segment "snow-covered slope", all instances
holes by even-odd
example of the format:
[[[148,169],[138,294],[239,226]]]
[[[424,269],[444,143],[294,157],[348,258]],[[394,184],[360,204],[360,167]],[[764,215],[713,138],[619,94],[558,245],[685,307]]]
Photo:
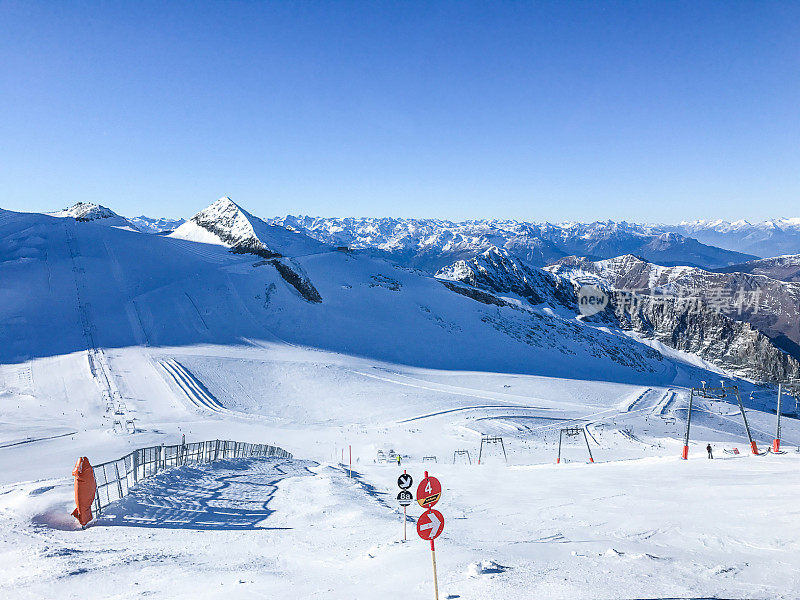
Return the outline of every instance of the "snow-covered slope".
[[[431,219],[318,218],[287,216],[269,221],[300,231],[332,245],[371,249],[387,254],[403,264],[434,272],[458,260],[470,259],[492,247],[502,248],[514,256],[532,265],[543,266],[570,254],[598,258],[608,258],[628,253],[633,253],[664,265],[682,264],[709,267],[721,267],[748,260],[751,256],[708,246],[691,239],[653,227],[622,222],[566,223],[560,225],[502,220],[483,220],[459,222]]]
[[[281,226],[266,223],[243,209],[227,197],[222,197],[207,208],[199,212],[169,235],[174,238],[204,243],[222,244],[237,253],[249,253],[267,258],[302,255],[323,251],[327,246],[301,233],[295,232]]]
[[[441,598],[551,598],[792,597],[798,564],[793,537],[796,453],[753,457],[725,453],[749,446],[732,398],[695,400],[689,462],[678,461],[689,385],[729,376],[703,359],[598,323],[583,323],[558,307],[558,295],[541,292],[546,271],[511,262],[509,252],[492,248],[478,263],[449,270],[450,280],[438,279],[365,253],[330,250],[271,258],[229,252],[229,245],[150,235],[69,219],[0,210],[0,597],[252,597],[348,599],[374,596],[432,597],[429,546],[416,539],[401,544],[403,517],[395,502],[397,474],[406,468],[417,483],[425,469],[442,478],[445,531],[436,543]],[[82,532],[72,517],[72,468],[79,455],[97,464],[145,446],[179,443],[183,434],[187,441],[222,439],[275,443],[294,453],[297,460],[229,460],[172,469],[141,483]],[[736,379],[742,388],[753,435],[762,451],[774,432],[774,392]],[[555,466],[561,427],[585,427],[596,464],[587,464],[586,446],[565,440],[561,464]],[[520,282],[515,292],[492,293],[461,280],[462,273],[478,284]],[[800,444],[800,424],[787,416],[783,426],[785,443]],[[403,467],[374,462],[389,448],[403,455]],[[498,445],[481,446],[482,433],[504,438],[509,469]],[[754,498],[769,497],[775,512],[753,512]],[[456,450],[470,452],[474,466],[453,463]],[[707,461],[701,453],[708,442],[725,461]],[[409,508],[409,538],[420,510]],[[536,290],[546,301],[534,306],[526,297]],[[339,460],[353,459],[352,478]],[[133,431],[115,425],[130,420]]]
[[[6,298],[0,307],[0,324],[9,341],[0,351],[1,360],[17,362],[35,356],[67,354],[85,349],[88,340],[99,348],[141,344],[174,345],[205,343],[233,343],[246,338],[289,340],[298,344],[407,364],[443,368],[569,374],[574,360],[580,360],[586,377],[639,381],[643,376],[668,378],[673,370],[658,353],[624,335],[599,331],[568,319],[523,310],[502,301],[478,301],[445,287],[440,281],[382,260],[338,251],[319,252],[273,261],[227,251],[227,245],[198,243],[174,237],[151,236],[39,215],[7,213],[1,227],[4,260],[0,265]],[[241,234],[233,243],[253,239],[234,225],[230,230]],[[268,246],[286,253],[299,248],[288,244]],[[317,294],[303,294],[309,283]],[[212,232],[188,221],[200,231]],[[286,231],[288,237],[302,236]]]

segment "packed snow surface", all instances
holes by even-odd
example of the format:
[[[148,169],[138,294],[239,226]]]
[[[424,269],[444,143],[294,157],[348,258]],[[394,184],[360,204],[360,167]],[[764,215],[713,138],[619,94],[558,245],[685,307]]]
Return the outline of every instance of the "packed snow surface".
[[[796,598],[800,583],[797,498],[800,493],[800,430],[793,400],[784,399],[783,454],[764,453],[775,433],[775,391],[732,378],[699,359],[623,333],[585,325],[563,315],[518,306],[510,299],[488,304],[446,287],[441,281],[380,259],[305,243],[283,246],[281,264],[313,284],[324,301],[309,302],[268,259],[229,252],[229,245],[137,233],[84,221],[1,211],[0,220],[2,294],[0,303],[0,544],[0,596],[11,598],[326,598],[433,597],[430,547],[416,536],[417,505],[409,507],[406,542],[395,480],[405,468],[418,484],[425,470],[441,479],[444,532],[435,544],[441,599],[548,598]],[[184,434],[188,441],[223,439],[275,444],[293,453],[294,459],[232,459],[168,470],[142,483],[82,531],[72,517],[72,466],[81,455],[97,465],[138,447],[178,443]],[[690,461],[679,460],[690,386],[723,378],[741,386],[752,433],[762,455],[751,456],[735,398],[697,400],[693,410]],[[561,427],[585,427],[594,463],[582,438],[564,438],[561,464],[555,465]],[[503,438],[503,444],[480,445],[482,433]],[[400,453],[402,465],[378,461]],[[705,458],[705,444],[712,443],[715,460]],[[134,422],[133,434],[115,424]]]

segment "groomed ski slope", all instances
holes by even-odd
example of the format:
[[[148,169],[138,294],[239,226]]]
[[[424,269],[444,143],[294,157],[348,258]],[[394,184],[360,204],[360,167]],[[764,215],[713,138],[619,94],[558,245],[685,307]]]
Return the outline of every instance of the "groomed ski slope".
[[[409,523],[410,542],[401,543],[402,525],[395,500],[398,466],[374,463],[379,451],[397,450],[417,482],[426,468],[442,479],[445,532],[436,545],[442,598],[795,598],[800,586],[796,515],[800,429],[794,415],[783,418],[786,454],[734,457],[724,451],[748,446],[732,399],[698,402],[694,412],[690,461],[679,461],[689,385],[728,377],[706,363],[675,351],[659,353],[625,335],[582,328],[555,317],[482,304],[446,290],[438,281],[373,258],[330,252],[290,260],[320,290],[322,304],[307,303],[271,266],[216,246],[34,215],[0,213],[5,287],[0,322],[10,342],[0,350],[0,595],[17,598],[243,597],[320,598],[432,597],[430,554]],[[98,464],[144,446],[178,442],[184,434],[188,441],[220,438],[276,444],[295,454],[295,461],[243,460],[174,470],[147,482],[84,532],[71,517],[71,468],[80,455]],[[774,432],[774,393],[740,380],[754,437],[764,450]],[[455,450],[468,450],[475,462],[482,434],[503,435],[509,465],[492,449],[478,465],[452,465]],[[560,427],[586,426],[596,464],[586,464],[586,448],[571,440],[563,447],[563,465],[554,465]],[[352,446],[355,479],[338,464]],[[707,461],[702,448],[712,442],[718,460]],[[133,422],[134,434],[115,426],[118,421]]]
[[[350,478],[337,466],[298,461],[236,460],[208,466],[177,469],[147,482],[86,531],[75,531],[65,512],[69,507],[70,486],[36,482],[1,489],[2,590],[6,597],[183,598],[269,597],[280,598],[394,598],[399,588],[408,597],[433,597],[429,545],[416,538],[409,521],[410,541],[402,543],[402,517],[394,503],[396,467],[367,465]],[[445,531],[436,543],[441,598],[488,598],[795,598],[798,581],[795,501],[800,489],[797,479],[798,457],[791,455],[706,461],[702,456],[684,463],[674,458],[649,458],[592,465],[578,464],[520,467],[440,465],[434,470],[445,486],[439,508],[445,516]],[[419,479],[423,465],[409,464],[409,471]]]

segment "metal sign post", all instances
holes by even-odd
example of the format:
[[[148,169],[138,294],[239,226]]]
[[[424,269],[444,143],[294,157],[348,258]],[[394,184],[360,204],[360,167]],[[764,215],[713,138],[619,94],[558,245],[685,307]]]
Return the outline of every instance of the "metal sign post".
[[[403,508],[404,541],[407,541],[407,508],[411,503],[413,499],[413,495],[408,490],[413,483],[413,478],[404,470],[403,474],[398,477],[398,486],[401,490],[397,496],[397,499],[399,503]]]

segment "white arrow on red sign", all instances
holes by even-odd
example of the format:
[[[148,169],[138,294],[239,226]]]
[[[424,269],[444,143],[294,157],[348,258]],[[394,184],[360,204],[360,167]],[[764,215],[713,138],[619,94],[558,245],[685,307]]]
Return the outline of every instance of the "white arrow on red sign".
[[[443,529],[444,518],[440,512],[434,509],[428,509],[418,518],[417,527],[418,534],[422,539],[433,540],[439,536]]]

